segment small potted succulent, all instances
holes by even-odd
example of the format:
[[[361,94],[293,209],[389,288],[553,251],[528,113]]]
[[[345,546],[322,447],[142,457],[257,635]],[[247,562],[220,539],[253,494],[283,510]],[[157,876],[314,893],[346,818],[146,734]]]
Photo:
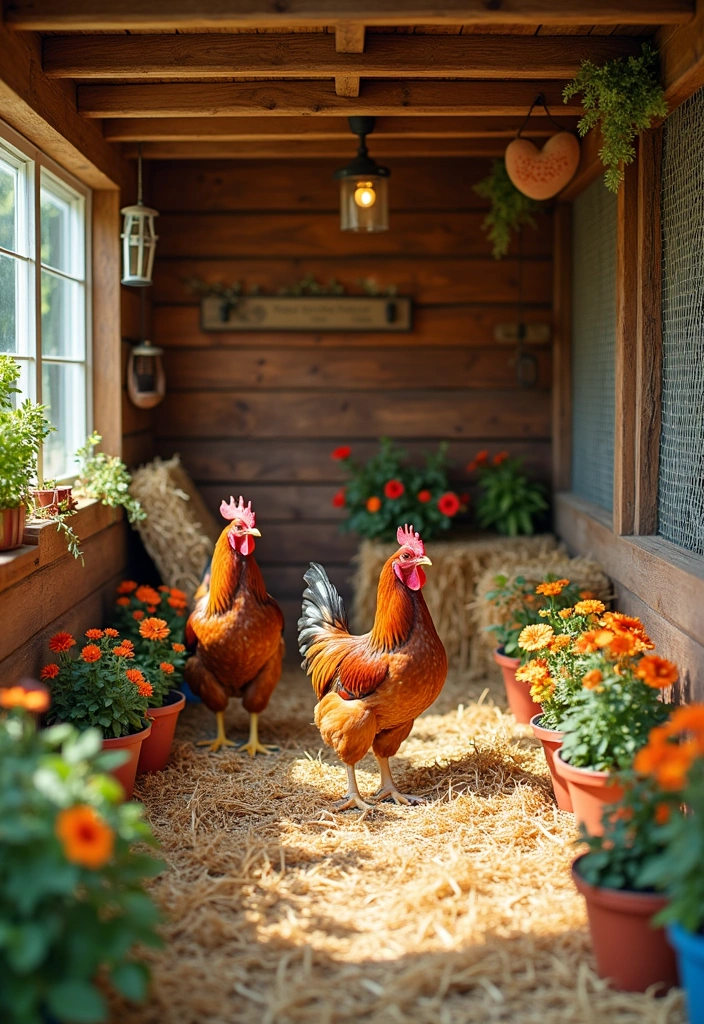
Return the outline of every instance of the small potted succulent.
[[[107,1021],[106,983],[130,1000],[144,1000],[150,975],[138,949],[162,945],[156,931],[160,914],[143,888],[143,881],[161,872],[164,866],[142,847],[155,842],[137,804],[121,803],[121,789],[107,772],[116,755],[101,753],[101,733],[93,728],[80,733],[69,724],[38,731],[30,712],[38,710],[38,689],[21,685],[0,691],[0,708],[10,708],[0,715],[0,892],[0,1020],[22,1024],[72,1024]],[[43,708],[49,706],[46,690]]]
[[[14,396],[20,394],[16,384],[21,373],[17,362],[9,356],[3,355],[0,359],[0,551],[9,550],[22,546],[27,502],[36,479],[38,458],[43,441],[53,429],[46,415],[45,408],[27,399],[21,404],[15,402]]]
[[[71,653],[78,642],[67,632],[56,633],[49,641],[49,650],[58,657],[58,662],[50,662],[42,668],[41,679],[50,685],[52,697],[52,706],[49,715],[50,722],[60,722],[72,724],[81,731],[90,728],[99,728],[103,737],[103,748],[107,750],[124,750],[130,756],[113,771],[123,787],[127,799],[131,798],[142,744],[151,731],[151,723],[147,715],[148,700],[154,691],[142,670],[134,665],[134,644],[128,639],[120,640],[118,630],[108,629],[88,629],[78,658]]]

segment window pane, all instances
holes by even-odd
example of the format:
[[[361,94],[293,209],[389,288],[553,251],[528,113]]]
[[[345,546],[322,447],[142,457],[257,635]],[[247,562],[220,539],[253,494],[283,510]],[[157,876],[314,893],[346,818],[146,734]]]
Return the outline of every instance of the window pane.
[[[41,263],[67,273],[71,272],[70,244],[71,228],[71,208],[68,202],[45,187],[42,187],[40,193],[41,215]]]
[[[85,376],[83,364],[54,364],[45,362],[42,367],[43,403],[48,406],[48,412],[51,422],[57,429],[46,440],[44,450],[44,478],[60,478],[75,474],[76,466],[74,459],[74,452],[84,440],[87,432],[85,410]]]
[[[57,276],[42,270],[41,279],[42,354],[45,358],[50,356],[78,359],[84,358],[85,338],[83,306],[83,285]]]
[[[5,161],[0,160],[0,247],[17,251],[16,226],[17,180],[17,170]]]
[[[0,255],[0,353],[16,353],[18,349],[17,338],[17,285],[18,261],[4,255]]]

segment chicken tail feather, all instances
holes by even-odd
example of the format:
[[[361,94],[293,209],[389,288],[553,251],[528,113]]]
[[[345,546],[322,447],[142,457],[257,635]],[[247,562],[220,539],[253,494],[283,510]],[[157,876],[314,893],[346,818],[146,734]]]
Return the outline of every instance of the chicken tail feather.
[[[299,640],[299,648],[301,655],[305,658],[314,642],[321,639],[321,635],[349,634],[347,613],[343,601],[335,587],[330,581],[323,567],[316,563],[311,563],[311,568],[303,575],[307,586],[303,594],[302,615],[298,622]]]

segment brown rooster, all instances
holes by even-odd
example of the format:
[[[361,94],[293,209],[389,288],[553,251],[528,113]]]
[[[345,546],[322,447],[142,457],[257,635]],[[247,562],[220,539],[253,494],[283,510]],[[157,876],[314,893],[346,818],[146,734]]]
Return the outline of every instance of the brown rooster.
[[[253,757],[258,753],[268,754],[274,749],[261,744],[258,737],[258,716],[266,707],[280,677],[284,650],[282,634],[284,623],[282,612],[272,597],[268,595],[261,572],[253,556],[255,537],[261,536],[250,501],[246,507],[241,496],[237,505],[231,496],[229,504],[223,501],[220,510],[223,517],[230,521],[216,544],[209,573],[196,596],[197,604],[186,625],[186,641],[193,654],[185,665],[185,678],[194,693],[217,715],[217,737],[212,741],[199,741],[213,752],[235,744],[225,737],[224,711],[231,697],[241,697],[245,708],[250,714],[250,736],[243,748]]]
[[[375,620],[371,632],[361,636],[350,635],[343,601],[321,566],[313,563],[303,577],[308,585],[304,592],[302,616],[299,622],[299,648],[319,701],[315,709],[315,720],[324,742],[333,747],[348,769],[349,790],[337,807],[369,809],[358,789],[354,767],[372,747],[381,771],[381,787],[376,795],[380,801],[388,797],[401,804],[419,803],[421,799],[398,792],[388,762],[409,734],[416,717],[432,704],[442,689],[447,673],[447,655],[436,631],[421,591],[426,579],[422,566],[431,564],[419,534],[407,526],[396,532],[400,548],[385,564],[379,579]]]

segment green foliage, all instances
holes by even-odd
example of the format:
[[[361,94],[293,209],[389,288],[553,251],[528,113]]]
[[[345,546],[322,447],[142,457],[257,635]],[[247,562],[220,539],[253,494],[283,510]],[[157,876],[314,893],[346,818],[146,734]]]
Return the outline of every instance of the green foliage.
[[[132,581],[125,581],[118,587],[118,597],[113,617],[114,626],[135,644],[135,663],[142,669],[153,688],[153,693],[148,702],[150,707],[161,707],[172,689],[177,689],[183,679],[183,669],[186,658],[185,651],[176,649],[183,647],[187,614],[185,593],[175,588],[162,587],[158,591],[149,585],[138,586]],[[163,619],[170,630],[169,636],[162,641],[143,638],[139,631],[140,623],[149,616]],[[173,665],[174,672],[164,671],[159,667],[163,664]]]
[[[519,648],[518,641],[519,634],[525,626],[544,621],[539,612],[547,607],[547,599],[540,595],[536,594],[534,584],[527,582],[522,575],[511,578],[502,574],[495,576],[495,587],[484,595],[484,599],[494,606],[500,619],[498,623],[485,628],[495,635],[498,647],[509,657],[520,657],[525,663],[531,656]],[[555,608],[564,608],[574,603],[579,597],[577,584],[571,584],[564,589],[559,597],[551,599],[556,602]],[[552,574],[548,574],[546,580],[556,579]]]
[[[40,506],[30,497],[30,503],[29,518],[34,520],[55,522],[57,531],[64,534],[68,552],[84,564],[83,554],[80,545],[80,539],[72,528],[68,520],[76,514],[76,509],[70,498],[56,503],[50,506]],[[45,487],[51,486],[45,482]]]
[[[548,509],[544,486],[531,480],[521,470],[521,460],[505,457],[500,462],[497,456],[493,462],[475,460],[480,492],[476,505],[476,521],[481,528],[494,529],[499,533],[507,536],[532,535],[535,531],[535,524]]]
[[[505,163],[503,159],[492,161],[492,170],[486,178],[473,186],[474,191],[480,196],[489,200],[492,206],[481,226],[494,246],[492,250],[494,258],[499,259],[507,254],[512,232],[519,230],[524,223],[536,228],[534,216],[540,209],[540,204],[521,193],[511,181],[506,170]]]
[[[344,500],[344,507],[349,511],[349,518],[341,525],[344,530],[355,532],[364,537],[395,541],[397,527],[411,523],[426,541],[441,532],[449,530],[457,513],[465,509],[460,500],[449,487],[445,444],[441,444],[436,452],[426,454],[424,467],[408,465],[406,453],[388,438],[381,438],[379,452],[364,465],[347,456],[332,454],[342,460],[350,476],[349,481],[333,502]],[[398,484],[403,491],[396,496],[388,496],[387,490],[390,485]]]
[[[43,441],[53,429],[46,416],[45,407],[32,402],[28,399],[13,409],[13,396],[20,392],[16,386],[20,373],[18,365],[10,356],[2,355],[0,359],[0,508],[14,508],[27,501],[29,493],[37,478],[37,460]]]
[[[115,763],[115,754],[100,754],[101,734],[93,730],[80,734],[66,725],[38,732],[26,712],[14,711],[0,721],[0,978],[0,1019],[17,1024],[44,1024],[49,1017],[64,1024],[96,1024],[109,1017],[105,999],[95,980],[99,971],[125,996],[139,1001],[145,997],[148,980],[147,966],[132,952],[136,945],[161,945],[155,929],[160,915],[141,883],[165,867],[147,852],[137,852],[132,844],[155,843],[136,803],[120,804],[121,788],[113,778],[103,773]],[[112,855],[104,866],[92,869],[70,861],[56,833],[57,813],[84,804],[94,809],[115,835]]]
[[[622,165],[631,163],[635,157],[634,141],[638,134],[650,127],[654,118],[664,118],[667,114],[667,106],[658,75],[658,54],[649,44],[644,44],[641,56],[614,59],[599,67],[588,61],[584,61],[576,78],[566,86],[563,94],[566,101],[580,92],[583,96],[583,104],[586,112],[579,122],[578,129],[581,137],[598,124],[602,130],[603,144],[599,154],[602,163],[606,169],[605,184],[610,191],[617,192],[624,176]]]
[[[87,496],[101,501],[103,505],[114,507],[123,506],[131,524],[146,518],[146,514],[138,500],[132,497],[129,492],[131,477],[125,465],[119,457],[95,452],[95,448],[102,440],[101,435],[94,433],[87,438],[85,445],[77,450],[76,457],[79,464],[79,473],[75,486],[77,491]]]
[[[142,696],[137,685],[129,680],[126,671],[143,668],[136,660],[113,652],[120,642],[117,638],[104,637],[89,641],[83,646],[97,646],[100,651],[100,659],[88,662],[81,656],[74,658],[69,650],[59,654],[59,675],[49,681],[52,697],[49,721],[70,723],[82,731],[91,728],[98,728],[105,737],[120,737],[141,731],[146,725],[147,696]]]

